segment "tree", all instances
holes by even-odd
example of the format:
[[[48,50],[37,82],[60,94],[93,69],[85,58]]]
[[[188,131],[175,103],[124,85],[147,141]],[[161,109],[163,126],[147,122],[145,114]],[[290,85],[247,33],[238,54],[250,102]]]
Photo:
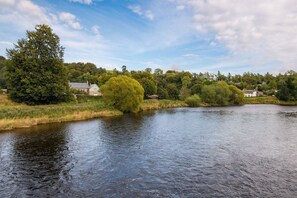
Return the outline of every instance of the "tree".
[[[244,93],[239,89],[235,86],[233,85],[229,85],[229,90],[230,88],[231,93],[229,101],[229,104],[237,104],[235,105],[243,104],[244,102]]]
[[[135,112],[139,111],[141,103],[142,103],[144,95],[144,91],[143,87],[139,84],[139,82],[129,77],[125,76],[116,76],[118,77],[113,77],[108,80],[101,88],[104,100],[109,104],[113,106],[121,111],[126,112]]]
[[[5,65],[7,61],[6,61],[5,57],[1,56],[0,57],[0,89],[2,88],[6,88],[6,84],[5,73],[6,72]]]
[[[157,87],[156,83],[152,80],[148,78],[144,78],[140,80],[140,83],[144,89],[144,93],[145,97],[148,97],[149,95],[153,95],[157,93]]]
[[[278,99],[286,101],[296,101],[297,99],[297,74],[292,71],[289,72],[291,73],[288,73],[279,81],[278,86],[278,91],[276,95]]]
[[[211,85],[207,85],[202,88],[202,91],[201,98],[204,102],[215,105],[220,105],[224,106],[230,104],[229,102],[231,94],[232,94],[231,90],[229,88],[228,84],[223,81],[220,81]]]
[[[66,69],[63,64],[63,60],[64,48],[60,45],[60,41],[58,36],[52,32],[52,29],[46,25],[37,25],[34,31],[27,31],[25,39],[19,39],[14,49],[7,50],[9,59],[11,59],[7,65],[8,86],[11,99],[17,102],[24,102],[28,104],[41,104],[56,103],[67,100],[69,89]]]
[[[173,83],[171,83],[167,85],[166,88],[168,95],[170,99],[177,100],[179,97],[179,92],[175,84]]]

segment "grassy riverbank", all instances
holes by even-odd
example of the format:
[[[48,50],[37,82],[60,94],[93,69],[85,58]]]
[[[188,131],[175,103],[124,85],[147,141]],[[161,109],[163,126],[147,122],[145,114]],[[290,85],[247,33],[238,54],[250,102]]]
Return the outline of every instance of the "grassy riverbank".
[[[103,102],[101,98],[89,97],[83,98],[79,98],[77,102],[65,103],[49,105],[27,106],[29,105],[15,103],[11,102],[6,96],[0,94],[0,130],[8,130],[16,128],[22,128],[40,124],[59,122],[82,120],[93,118],[115,116],[121,115],[123,113],[107,105]]]
[[[244,104],[271,104],[282,105],[293,106],[297,105],[297,102],[289,102],[278,100],[276,97],[272,96],[265,96],[263,97],[248,97],[244,98]]]
[[[76,102],[65,103],[49,105],[44,105],[30,106],[23,104],[15,103],[10,100],[4,95],[0,95],[0,131],[13,129],[18,128],[23,128],[41,124],[62,122],[84,120],[94,118],[116,116],[122,115],[123,113],[104,103],[101,97],[79,97]],[[183,107],[187,106],[184,102],[180,101],[164,100],[145,100],[141,107],[142,111],[155,109],[170,108]]]
[[[145,111],[148,110],[153,110],[169,108],[185,107],[189,106],[183,101],[181,101],[175,100],[177,101],[171,100],[144,100],[141,106],[141,110]]]
[[[49,105],[44,105],[30,106],[23,104],[15,103],[8,99],[6,95],[0,95],[0,131],[28,127],[41,124],[62,122],[84,120],[94,118],[116,116],[124,114],[110,106],[106,105],[100,97],[79,97],[76,102],[65,103]],[[141,106],[141,111],[163,109],[168,108],[187,107],[188,105],[184,101],[162,100],[144,100]],[[268,96],[270,97],[258,97],[244,98],[244,104],[265,104],[288,105],[297,105],[297,102],[286,102],[278,100],[276,97]],[[201,106],[211,106],[203,103]]]

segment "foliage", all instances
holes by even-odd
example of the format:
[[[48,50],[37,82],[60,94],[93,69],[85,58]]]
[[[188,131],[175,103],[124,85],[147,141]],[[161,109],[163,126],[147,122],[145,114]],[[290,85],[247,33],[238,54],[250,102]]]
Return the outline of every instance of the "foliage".
[[[113,105],[113,106],[121,111],[126,112],[135,112],[139,111],[140,105],[142,103],[144,95],[144,90],[140,84],[135,80],[129,77],[125,76],[119,76],[117,77],[113,77],[106,82],[101,88],[103,95],[104,100],[109,104]]]
[[[276,95],[280,100],[289,101],[297,101],[297,73],[292,73],[294,74],[288,74],[281,79],[278,84],[278,89],[279,89]]]
[[[223,106],[237,104],[243,104],[243,92],[234,86],[233,85],[229,86],[226,82],[222,81],[220,81],[210,85],[205,85],[202,89],[201,97],[202,101],[211,105],[218,105]]]
[[[5,57],[1,56],[0,57],[0,89],[2,88],[6,88],[6,87],[7,82],[6,84],[5,74],[6,71],[5,66],[7,61],[6,61]]]
[[[141,84],[144,89],[144,95],[146,99],[149,95],[153,95],[157,93],[157,87],[156,83],[152,80],[151,80],[148,78],[145,78],[141,79],[139,83]]]
[[[184,86],[180,89],[179,95],[179,99],[181,100],[184,100],[191,95],[191,90]]]
[[[192,95],[197,94],[201,94],[202,89],[203,85],[201,84],[194,84],[191,88],[191,93]]]
[[[160,87],[159,87],[157,91],[158,97],[160,99],[168,99],[169,97],[168,91],[164,88]]]
[[[56,103],[67,100],[69,96],[69,90],[66,70],[63,64],[63,58],[64,48],[59,43],[59,37],[52,32],[51,28],[45,25],[37,25],[34,31],[27,31],[27,37],[18,41],[14,49],[7,50],[10,60],[7,66],[8,86],[11,99],[17,102],[24,102],[28,104],[41,104]]]
[[[92,84],[98,84],[99,78],[98,80],[98,76],[103,74],[106,73],[106,69],[99,67],[101,68],[97,68],[95,64],[91,63],[82,63],[78,62],[80,63],[66,63],[64,64],[68,70],[69,76],[69,81],[74,82],[79,82],[83,83],[84,82],[88,82]]]
[[[234,85],[230,85],[229,88],[231,92],[230,98],[229,100],[229,104],[237,104],[235,105],[243,104],[244,102],[244,93],[239,89],[235,86]]]
[[[200,97],[196,94],[191,96],[187,98],[186,97],[185,103],[190,107],[196,107],[200,106],[201,102],[201,101]]]
[[[177,100],[179,97],[179,92],[177,87],[176,84],[172,83],[171,83],[167,85],[166,88],[169,98],[170,99]]]

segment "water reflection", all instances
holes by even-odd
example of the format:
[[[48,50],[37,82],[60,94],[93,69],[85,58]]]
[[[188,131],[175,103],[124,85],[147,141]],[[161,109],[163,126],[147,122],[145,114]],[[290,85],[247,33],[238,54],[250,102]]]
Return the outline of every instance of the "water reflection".
[[[45,125],[40,127],[35,127],[28,129],[19,130],[19,133],[16,133],[11,137],[13,142],[11,153],[9,155],[10,160],[9,165],[6,170],[1,170],[8,174],[6,180],[2,180],[3,188],[1,188],[11,192],[15,196],[22,194],[23,195],[37,195],[36,192],[40,195],[48,196],[56,194],[60,188],[60,184],[63,179],[63,176],[68,176],[63,171],[67,165],[67,161],[65,161],[68,149],[65,146],[65,134],[64,132],[65,126],[61,125],[56,126],[54,125]],[[7,182],[11,182],[11,186],[8,188],[4,187]]]

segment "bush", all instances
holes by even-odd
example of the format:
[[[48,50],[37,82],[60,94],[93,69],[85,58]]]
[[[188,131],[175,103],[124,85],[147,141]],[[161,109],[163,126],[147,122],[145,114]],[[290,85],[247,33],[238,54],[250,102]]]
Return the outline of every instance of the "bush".
[[[191,97],[186,98],[185,103],[190,107],[196,107],[200,106],[201,100],[199,96],[195,94],[196,95],[189,96]]]
[[[135,112],[139,111],[141,103],[142,103],[144,95],[144,91],[143,87],[139,84],[139,82],[129,77],[125,76],[120,76],[116,77],[113,77],[106,82],[101,88],[104,100],[109,104],[112,105],[119,110],[123,112]]]
[[[207,85],[203,86],[201,96],[202,101],[211,105],[216,105],[223,106],[230,105],[230,98],[232,94],[232,92],[229,87],[228,84],[222,81],[219,81],[219,82],[209,85]]]

